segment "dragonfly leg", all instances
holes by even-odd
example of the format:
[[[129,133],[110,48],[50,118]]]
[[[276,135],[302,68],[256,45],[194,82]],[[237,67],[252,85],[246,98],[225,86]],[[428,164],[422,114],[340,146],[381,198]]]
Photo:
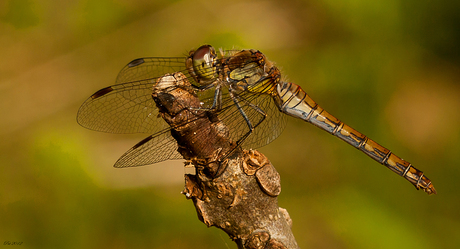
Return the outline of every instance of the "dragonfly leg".
[[[244,135],[236,142],[237,146],[241,145],[248,136],[252,133],[254,129],[258,126],[266,119],[267,115],[264,111],[257,106],[240,98],[238,95],[234,95],[233,93],[229,93],[232,99],[237,107],[240,113],[243,117],[247,124],[249,129],[249,131]],[[245,102],[249,106],[258,112],[262,115],[262,118],[257,124],[253,125],[244,111],[240,104],[241,100]]]
[[[222,108],[222,92],[221,88],[222,84],[217,84],[215,90],[214,98],[213,103],[211,107],[211,110],[221,110]]]

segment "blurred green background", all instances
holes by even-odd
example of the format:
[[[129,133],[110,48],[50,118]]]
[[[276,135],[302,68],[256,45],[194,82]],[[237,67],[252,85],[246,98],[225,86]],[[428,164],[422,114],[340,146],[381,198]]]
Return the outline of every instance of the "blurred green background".
[[[79,126],[75,119],[78,108],[94,91],[114,83],[118,71],[132,59],[150,56],[181,56],[191,49],[207,43],[215,47],[259,49],[280,67],[285,78],[302,86],[320,105],[338,118],[380,143],[425,172],[435,185],[439,195],[429,196],[347,144],[307,123],[289,118],[288,127],[278,139],[262,149],[281,174],[283,192],[279,197],[279,205],[287,209],[294,223],[293,231],[301,248],[458,248],[460,244],[459,166],[460,162],[460,1],[379,0],[240,1],[206,1],[90,0],[68,1],[46,0],[8,0],[0,2],[0,137],[0,242],[22,242],[21,248],[237,248],[225,233],[199,222],[192,203],[182,195],[184,170],[181,161],[171,161],[151,166],[116,170],[112,165],[124,152],[148,134],[118,135],[93,132]]]

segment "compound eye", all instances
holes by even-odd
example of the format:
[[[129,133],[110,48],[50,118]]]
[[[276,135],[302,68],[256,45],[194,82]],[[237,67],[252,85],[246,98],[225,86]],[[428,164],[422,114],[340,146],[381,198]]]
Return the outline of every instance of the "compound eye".
[[[195,51],[192,58],[193,62],[193,68],[197,77],[201,80],[212,80],[216,78],[215,60],[217,56],[215,51],[213,47],[209,45],[203,45]]]

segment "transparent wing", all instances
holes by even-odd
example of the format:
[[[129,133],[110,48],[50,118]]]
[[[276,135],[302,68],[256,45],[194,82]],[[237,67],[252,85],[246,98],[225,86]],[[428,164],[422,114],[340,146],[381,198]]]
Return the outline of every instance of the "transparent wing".
[[[144,80],[162,77],[164,74],[182,71],[184,74],[185,68],[186,57],[151,57],[147,58],[142,58],[136,59],[127,64],[119,73],[116,80],[117,84]]]
[[[158,110],[152,98],[152,88],[158,77],[162,77],[165,74],[180,71],[187,75],[189,74],[185,68],[185,57],[160,58],[143,58],[134,60],[124,67],[119,74],[116,81],[118,84],[104,88],[96,92],[83,103],[78,112],[77,117],[77,122],[84,127],[93,130],[111,133],[155,133],[167,128],[167,124],[162,119],[158,117]]]
[[[273,98],[267,94],[259,94],[248,92],[244,92],[239,95],[238,100],[242,110],[247,117],[254,128],[253,132],[246,138],[242,144],[242,147],[247,149],[263,147],[277,138],[282,132],[286,125],[286,115],[280,112],[274,102]],[[228,94],[225,94],[223,98],[223,107],[218,116],[230,130],[230,136],[233,141],[237,141],[250,131],[248,124],[238,109],[233,100]]]
[[[185,68],[185,57],[157,58],[136,59],[129,63],[120,71],[115,85],[101,89],[95,93],[82,104],[77,115],[77,120],[80,125],[93,130],[112,133],[148,133],[152,134],[131,148],[116,162],[115,167],[131,167],[157,163],[166,160],[183,158],[177,151],[178,145],[170,133],[170,127],[159,115],[156,105],[152,98],[152,88],[158,78],[167,73],[180,72],[184,73],[191,83],[196,85],[196,83]],[[255,129],[241,146],[245,148],[257,148],[268,144],[280,135],[286,124],[285,116],[279,111],[270,95],[246,91],[239,94],[237,99],[242,111]],[[251,130],[234,101],[224,89],[222,101],[222,109],[217,114],[230,130],[230,137],[233,141],[237,141]],[[214,97],[214,89],[209,89],[202,99],[204,103],[213,103]]]
[[[181,159],[183,158],[177,150],[178,146],[176,140],[171,136],[169,129],[149,136],[134,146],[121,156],[117,161],[113,167],[120,168],[141,166],[161,162],[166,160],[177,159]]]
[[[238,96],[240,106],[244,113],[248,118],[255,129],[252,133],[242,144],[242,148],[259,148],[271,142],[279,136],[284,129],[286,124],[286,115],[280,112],[274,102],[271,96],[266,94],[256,94],[248,92],[244,92]],[[131,167],[157,163],[166,160],[183,158],[177,151],[178,146],[176,140],[171,136],[169,126],[166,129],[150,136],[138,143],[129,150],[116,162],[115,167]],[[231,140],[236,142],[250,131],[249,127],[228,92],[224,92],[222,100],[222,108],[217,115],[229,130],[229,135]],[[204,103],[212,103],[214,96],[214,89],[209,89],[208,91],[200,93],[204,96],[202,99]],[[193,118],[190,122],[195,122]]]

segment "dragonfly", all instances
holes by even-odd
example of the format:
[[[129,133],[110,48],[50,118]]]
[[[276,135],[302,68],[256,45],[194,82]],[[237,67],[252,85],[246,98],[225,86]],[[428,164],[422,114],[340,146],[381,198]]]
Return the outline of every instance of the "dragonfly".
[[[205,45],[189,52],[188,56],[178,57],[149,57],[136,59],[127,64],[116,77],[116,84],[97,91],[82,104],[77,115],[77,122],[82,126],[92,130],[111,133],[146,133],[151,134],[135,145],[120,157],[113,167],[118,168],[133,167],[158,163],[162,161],[183,158],[178,151],[178,144],[171,134],[171,127],[159,116],[159,110],[152,97],[155,83],[167,73],[182,73],[190,83],[202,102],[202,109],[214,113],[228,128],[230,138],[236,146],[244,148],[258,148],[266,145],[278,137],[286,126],[286,116],[292,116],[306,121],[339,138],[407,180],[417,188],[434,195],[436,191],[431,181],[419,170],[389,150],[344,123],[323,109],[299,86],[293,83],[282,81],[279,69],[258,50],[216,50],[210,45]]]

